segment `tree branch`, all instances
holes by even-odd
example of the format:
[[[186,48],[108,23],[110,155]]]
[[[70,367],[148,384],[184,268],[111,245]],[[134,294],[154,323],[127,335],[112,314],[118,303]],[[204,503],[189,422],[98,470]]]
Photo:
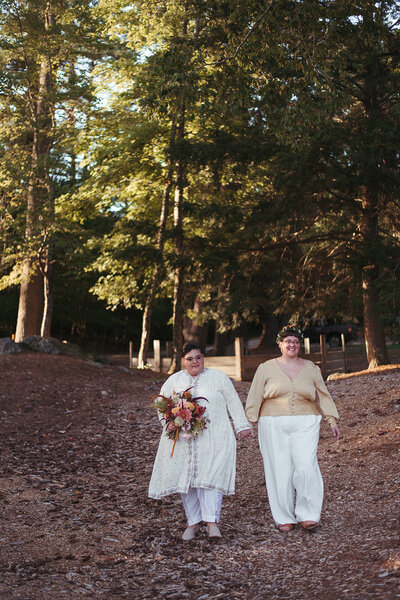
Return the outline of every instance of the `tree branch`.
[[[257,26],[267,14],[273,5],[276,0],[271,0],[270,4],[264,12],[258,17],[242,40],[238,45],[235,50],[233,54],[226,57],[222,59],[208,63],[203,63],[202,67],[203,66],[207,66],[220,65],[230,60],[234,60],[239,53],[242,47],[248,39],[252,34]]]
[[[264,252],[281,248],[287,248],[315,242],[320,242],[332,240],[350,242],[354,243],[355,241],[354,236],[353,238],[354,230],[349,231],[331,232],[325,234],[315,235],[307,238],[299,239],[282,240],[264,245],[255,246],[255,247],[248,246],[245,248],[237,249],[238,254],[243,254],[255,252]],[[231,250],[232,246],[218,246],[218,250]]]

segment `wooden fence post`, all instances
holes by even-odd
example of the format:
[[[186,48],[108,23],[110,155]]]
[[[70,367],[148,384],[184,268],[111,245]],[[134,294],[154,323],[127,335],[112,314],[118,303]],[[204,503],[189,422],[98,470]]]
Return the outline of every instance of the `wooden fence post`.
[[[131,340],[129,343],[129,368],[132,369],[133,367],[133,343]]]
[[[346,352],[345,337],[344,333],[341,333],[341,339],[343,355],[344,365],[344,372],[347,373],[347,359]]]
[[[304,348],[305,354],[309,354],[311,353],[310,344],[310,338],[305,338],[304,341]]]
[[[160,340],[153,340],[154,358],[154,370],[157,371],[161,371],[161,355]]]
[[[244,373],[244,347],[243,338],[237,337],[235,340],[235,354],[236,376],[237,381],[243,381]]]
[[[321,362],[321,369],[323,377],[326,378],[327,372],[327,366],[326,345],[326,335],[321,333],[320,338],[320,342]]]

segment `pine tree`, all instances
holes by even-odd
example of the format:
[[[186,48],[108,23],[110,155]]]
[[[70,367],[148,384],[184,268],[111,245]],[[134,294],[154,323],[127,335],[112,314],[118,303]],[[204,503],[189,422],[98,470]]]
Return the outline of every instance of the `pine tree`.
[[[299,207],[314,223],[314,230],[332,237],[321,241],[329,248],[325,253],[327,270],[332,274],[338,265],[331,260],[338,257],[337,246],[341,246],[342,256],[347,253],[346,279],[342,279],[342,288],[349,279],[356,281],[356,288],[361,290],[368,361],[371,367],[388,362],[381,305],[382,278],[387,271],[388,258],[393,254],[393,220],[387,217],[398,213],[397,192],[399,181],[397,142],[399,131],[398,29],[395,24],[396,4],[392,2],[318,3],[309,0],[295,3],[292,18],[282,19],[280,27],[271,20],[268,25],[277,67],[275,75],[280,71],[282,84],[282,107],[270,114],[270,127],[274,130],[279,146],[275,167],[274,186],[285,202],[288,221],[292,221]],[[267,99],[271,85],[277,85],[275,76],[272,82],[267,81],[259,93]],[[270,61],[271,55],[267,50],[264,59]],[[279,6],[272,8],[278,16]]]

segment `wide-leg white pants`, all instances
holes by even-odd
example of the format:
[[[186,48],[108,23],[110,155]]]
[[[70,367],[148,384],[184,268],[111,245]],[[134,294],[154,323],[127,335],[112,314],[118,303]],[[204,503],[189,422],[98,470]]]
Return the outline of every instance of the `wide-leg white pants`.
[[[222,500],[222,493],[213,489],[199,488],[195,488],[189,487],[187,494],[181,493],[181,496],[189,526],[194,525],[202,521],[209,522],[219,522],[221,512]]]
[[[317,459],[317,450],[321,415],[302,415],[300,416],[260,417],[258,424],[258,434],[260,450],[263,458],[268,497],[273,518],[277,524],[295,523],[308,520],[319,522],[323,498],[323,483]]]

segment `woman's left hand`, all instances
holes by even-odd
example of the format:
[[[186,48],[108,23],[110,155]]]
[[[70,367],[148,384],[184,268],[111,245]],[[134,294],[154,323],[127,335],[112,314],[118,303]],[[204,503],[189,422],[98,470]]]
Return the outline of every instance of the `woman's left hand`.
[[[331,428],[332,434],[334,438],[335,441],[338,441],[340,437],[340,431],[338,427],[336,426],[332,426]]]
[[[251,437],[253,437],[253,433],[252,429],[244,429],[246,430],[241,430],[237,435],[238,439],[243,439]]]

